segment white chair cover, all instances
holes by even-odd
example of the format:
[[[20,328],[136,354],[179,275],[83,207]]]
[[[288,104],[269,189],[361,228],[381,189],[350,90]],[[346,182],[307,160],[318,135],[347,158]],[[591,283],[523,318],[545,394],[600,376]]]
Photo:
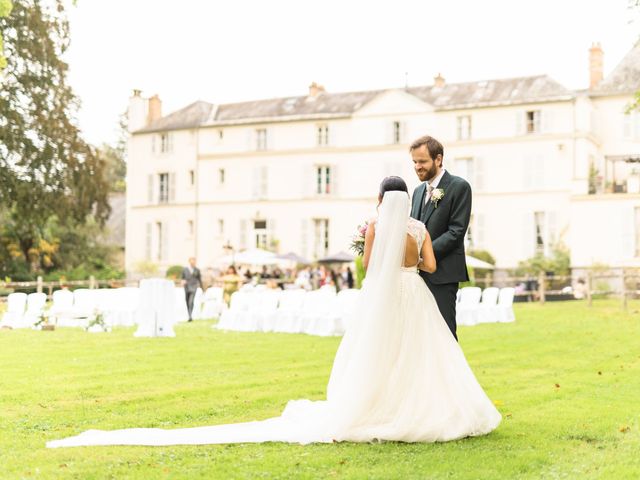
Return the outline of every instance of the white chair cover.
[[[27,302],[27,294],[22,292],[16,292],[9,294],[7,300],[7,310],[4,314],[0,323],[0,326],[5,326],[13,328],[19,328],[23,327],[23,319]]]
[[[513,302],[515,293],[515,289],[512,287],[506,287],[501,289],[499,295],[497,308],[498,312],[498,321],[507,323],[508,322],[515,322],[515,314],[513,310]]]
[[[225,307],[225,304],[223,298],[223,289],[220,287],[209,287],[205,293],[202,308],[200,314],[202,319],[219,318]]]
[[[146,279],[140,281],[140,303],[136,315],[138,319],[138,328],[134,334],[135,337],[176,337],[172,326],[175,322],[176,302],[176,289],[173,282],[169,280],[158,278]]]
[[[484,289],[481,301],[476,311],[476,323],[493,323],[498,322],[497,302],[500,289],[496,287],[489,287]]]
[[[463,287],[460,292],[460,301],[456,307],[456,319],[457,325],[466,325],[468,326],[476,324],[476,317],[475,313],[478,307],[481,297],[482,290],[478,287]]]

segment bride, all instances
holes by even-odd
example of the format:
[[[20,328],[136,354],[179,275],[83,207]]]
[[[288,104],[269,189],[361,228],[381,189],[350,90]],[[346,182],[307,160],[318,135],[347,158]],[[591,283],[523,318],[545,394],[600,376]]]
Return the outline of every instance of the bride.
[[[379,214],[377,220],[371,223],[365,238],[364,262],[367,274],[354,315],[347,320],[347,330],[338,349],[329,381],[326,401],[295,400],[289,402],[280,417],[255,422],[169,430],[150,428],[139,428],[109,431],[89,430],[75,437],[48,442],[48,448],[93,445],[158,445],[266,442],[271,441],[301,443],[344,441],[367,442],[378,440],[413,442],[437,442],[487,434],[499,425],[501,416],[478,383],[439,311],[433,296],[418,274],[418,269],[431,272],[437,269],[430,238],[423,223],[409,217],[409,198],[406,183],[400,177],[387,177],[382,182],[379,194]]]

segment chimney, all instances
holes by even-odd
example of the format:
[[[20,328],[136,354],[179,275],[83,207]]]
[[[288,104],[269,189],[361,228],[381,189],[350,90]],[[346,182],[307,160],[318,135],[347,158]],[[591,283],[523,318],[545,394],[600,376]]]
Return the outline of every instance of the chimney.
[[[604,55],[603,51],[599,42],[594,42],[589,50],[589,61],[590,83],[590,88],[592,89],[598,86],[598,84],[602,81],[603,77],[603,67]]]
[[[146,124],[148,125],[156,120],[160,119],[162,115],[161,112],[161,100],[157,94],[148,99],[148,104],[147,119]]]
[[[129,99],[129,104],[127,113],[128,123],[128,131],[133,132],[142,128],[146,125],[147,106],[147,102],[141,95],[141,91],[135,88],[132,95]]]
[[[437,73],[439,74],[435,77],[434,78],[434,86],[438,88],[440,88],[444,87],[445,83],[445,78],[440,74],[442,73]]]
[[[315,98],[325,92],[325,88],[323,86],[319,85],[315,82],[312,82],[310,86],[309,87],[309,97]]]

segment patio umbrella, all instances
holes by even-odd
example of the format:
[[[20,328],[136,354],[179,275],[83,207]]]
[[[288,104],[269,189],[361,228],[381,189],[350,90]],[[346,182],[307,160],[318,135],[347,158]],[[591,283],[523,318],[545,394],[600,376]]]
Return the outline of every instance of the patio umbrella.
[[[229,264],[233,263],[241,265],[252,265],[256,266],[269,265],[273,265],[278,263],[275,253],[257,248],[250,249],[230,255],[226,255],[217,259],[214,263],[219,264]]]
[[[343,252],[338,253],[334,254],[319,260],[318,259],[318,263],[349,263],[354,261],[355,257],[349,253]]]
[[[311,263],[308,259],[304,258],[293,252],[288,252],[290,253],[279,255],[275,257],[280,260],[284,260],[299,264],[309,265]]]
[[[475,269],[485,269],[492,270],[496,267],[489,263],[468,255],[466,255],[466,263],[468,267],[471,267]]]

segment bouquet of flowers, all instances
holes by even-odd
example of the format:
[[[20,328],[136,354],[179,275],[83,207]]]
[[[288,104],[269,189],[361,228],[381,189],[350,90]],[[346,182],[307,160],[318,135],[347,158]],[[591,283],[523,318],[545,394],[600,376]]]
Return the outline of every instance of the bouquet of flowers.
[[[357,255],[362,256],[364,253],[364,249],[365,237],[367,230],[368,226],[368,222],[365,220],[364,224],[358,225],[357,231],[355,235],[353,235],[352,240],[350,245],[350,249],[354,251]]]

